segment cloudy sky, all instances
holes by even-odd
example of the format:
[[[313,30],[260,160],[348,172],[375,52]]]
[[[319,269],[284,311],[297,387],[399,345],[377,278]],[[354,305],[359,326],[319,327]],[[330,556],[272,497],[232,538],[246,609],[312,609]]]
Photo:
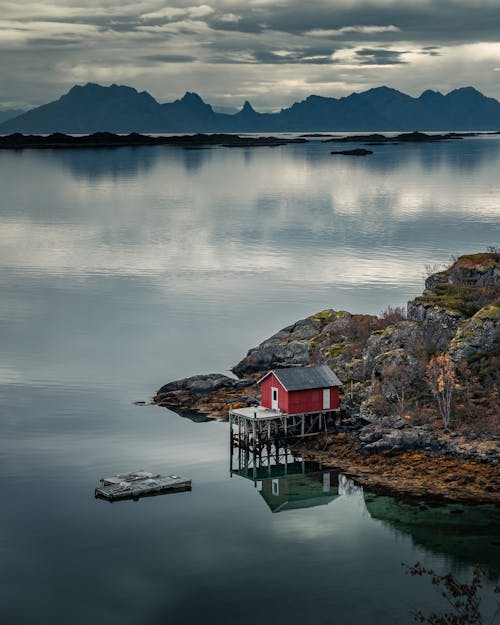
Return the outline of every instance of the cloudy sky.
[[[126,84],[149,92],[161,102],[173,100],[192,90],[217,107],[238,107],[248,98],[258,110],[276,110],[312,93],[336,97],[384,84],[418,96],[426,87],[446,92],[461,86],[473,85],[486,94],[500,99],[500,0],[209,0],[198,4],[190,0],[146,0],[135,2],[111,0],[14,0],[0,0],[0,82],[1,86],[0,108],[28,108],[58,98],[73,85],[89,82]]]

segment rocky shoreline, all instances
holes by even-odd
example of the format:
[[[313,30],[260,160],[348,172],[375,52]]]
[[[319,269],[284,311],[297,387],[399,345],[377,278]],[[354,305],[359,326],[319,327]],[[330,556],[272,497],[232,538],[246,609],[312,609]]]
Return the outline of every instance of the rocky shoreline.
[[[491,503],[500,505],[500,478],[497,464],[481,463],[456,455],[442,455],[420,451],[406,451],[397,455],[389,454],[374,454],[366,456],[359,449],[354,438],[339,433],[329,437],[327,450],[305,447],[299,448],[305,459],[320,462],[323,466],[339,469],[364,487],[379,494],[392,494],[410,498],[467,503]]]
[[[459,257],[451,266],[428,277],[422,295],[409,302],[406,311],[389,309],[381,316],[352,314],[346,311],[325,310],[284,328],[254,348],[233,368],[234,378],[216,373],[177,380],[161,387],[152,401],[187,417],[227,419],[229,408],[259,404],[257,380],[263,373],[274,368],[324,363],[330,366],[344,384],[342,403],[342,424],[339,429],[294,446],[299,453],[326,466],[339,468],[364,485],[410,496],[427,496],[458,501],[500,503],[500,422],[498,412],[498,396],[500,340],[500,252],[493,251]],[[429,381],[429,371],[439,359],[445,360],[453,377],[453,412],[449,425],[442,422]]]

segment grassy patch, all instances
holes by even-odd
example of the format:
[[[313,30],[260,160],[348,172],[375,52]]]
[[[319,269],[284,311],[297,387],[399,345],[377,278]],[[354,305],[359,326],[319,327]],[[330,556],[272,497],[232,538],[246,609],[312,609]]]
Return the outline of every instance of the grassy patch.
[[[415,299],[416,302],[426,305],[434,305],[449,311],[454,312],[470,317],[474,315],[483,308],[495,301],[497,295],[494,288],[486,287],[480,287],[469,285],[443,283],[439,283],[435,288],[433,293],[420,296]],[[485,314],[492,314],[492,312],[485,311]]]
[[[500,302],[495,302],[495,303],[485,306],[478,311],[474,316],[475,319],[496,320],[500,319]]]

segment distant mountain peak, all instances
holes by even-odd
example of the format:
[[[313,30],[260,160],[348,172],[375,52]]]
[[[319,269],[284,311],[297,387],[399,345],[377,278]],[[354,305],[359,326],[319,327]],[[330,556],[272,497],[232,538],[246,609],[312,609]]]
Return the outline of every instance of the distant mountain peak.
[[[462,96],[478,98],[484,98],[485,96],[475,88],[471,86],[464,87],[458,88],[451,91],[447,94],[447,97],[452,96],[458,96],[456,95]]]
[[[139,97],[156,102],[152,96],[146,91],[139,92],[133,87],[122,85],[118,85],[114,83],[109,86],[106,86],[91,82],[81,85],[75,85],[65,94],[59,100],[77,100],[83,98],[95,98],[102,99],[112,95],[113,98],[120,97]]]
[[[180,101],[184,103],[199,103],[206,104],[202,98],[196,93],[187,91],[181,99]]]
[[[363,92],[364,94],[385,93],[396,93],[400,94],[403,93],[394,88],[388,87],[387,85],[383,85],[381,86],[375,87]]]
[[[255,114],[257,113],[248,100],[246,100],[240,112],[240,113],[251,114]]]
[[[427,97],[442,96],[442,93],[438,91],[430,89],[426,89],[428,90],[423,91],[420,97]]]

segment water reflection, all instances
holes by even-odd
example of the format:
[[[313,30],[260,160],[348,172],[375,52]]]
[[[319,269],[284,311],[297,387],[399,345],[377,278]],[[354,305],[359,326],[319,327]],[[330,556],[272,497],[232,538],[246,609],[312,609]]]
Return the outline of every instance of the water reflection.
[[[158,147],[150,146],[146,149],[138,147],[71,149],[60,149],[51,151],[51,157],[59,162],[61,166],[69,172],[75,179],[90,182],[94,182],[107,179],[114,180],[148,174],[156,163],[160,155]]]
[[[336,470],[328,469],[315,462],[306,461],[289,447],[273,445],[257,454],[239,446],[237,442],[231,447],[230,474],[252,480],[256,490],[272,513],[325,506],[339,499],[349,499],[357,515],[368,515],[399,533],[409,535],[415,545],[432,553],[447,556],[452,566],[455,562],[470,565],[478,564],[491,572],[500,572],[500,509],[493,505],[441,504],[429,501],[410,501],[364,491],[354,480]]]
[[[332,145],[315,141],[304,145],[290,145],[277,148],[253,148],[231,149],[216,147],[189,149],[173,146],[143,146],[114,148],[62,149],[49,151],[50,157],[68,171],[75,179],[92,182],[108,179],[113,180],[124,179],[147,174],[156,166],[167,166],[173,162],[179,162],[186,175],[197,174],[209,167],[214,158],[241,163],[246,170],[257,169],[271,160],[278,161],[282,167],[277,176],[283,176],[291,163],[305,174],[304,165],[329,171],[333,177],[348,170],[355,176],[379,176],[388,174],[405,175],[411,171],[418,176],[442,174],[446,176],[450,173],[470,175],[485,167],[494,166],[500,155],[500,140],[496,137],[486,137],[431,144],[388,144],[375,147],[375,154],[366,159],[331,159]],[[351,147],[364,147],[362,142]],[[273,153],[279,154],[277,160]]]
[[[233,438],[230,461],[230,475],[242,477],[253,481],[255,488],[272,513],[309,508],[327,505],[342,496],[362,498],[362,489],[351,479],[335,470],[322,468],[320,464],[305,460],[286,445],[270,445],[263,449],[263,453],[255,454],[237,444],[237,440]]]
[[[418,535],[418,523],[398,525],[385,509],[383,523],[367,515],[362,492],[353,483],[331,471],[329,491],[325,470],[303,471],[291,454],[266,467],[256,466],[256,481],[270,481],[261,490],[277,510],[286,500],[285,513],[271,514],[266,500],[253,485],[253,467],[249,462],[246,479],[227,477],[227,426],[214,422],[199,425],[155,407],[137,408],[131,401],[148,398],[168,380],[211,371],[223,371],[239,360],[248,348],[297,319],[328,307],[376,313],[389,304],[398,305],[421,291],[424,263],[445,262],[452,253],[474,251],[491,243],[492,229],[498,219],[499,161],[484,143],[485,158],[480,168],[424,170],[407,149],[392,148],[393,165],[384,173],[374,161],[331,160],[324,146],[288,146],[278,149],[185,151],[172,148],[107,151],[0,153],[0,279],[1,383],[0,393],[2,486],[5,503],[0,516],[0,576],[5,582],[0,621],[31,623],[149,623],[219,623],[223,614],[234,613],[245,624],[255,620],[254,612],[241,610],[241,588],[252,588],[269,620],[277,624],[309,621],[312,613],[320,624],[408,623],[408,609],[414,606],[415,582],[402,577],[400,562],[424,561],[438,567],[443,558],[412,544],[430,544]],[[138,467],[189,476],[194,484],[192,495],[157,498],[138,505],[102,506],[90,497],[97,476]],[[287,593],[297,601],[279,603],[271,592],[279,579],[287,579]],[[385,601],[389,587],[399,601]],[[288,575],[299,562],[301,575]],[[278,492],[273,495],[273,479],[278,479]],[[465,140],[452,149],[466,150]]]
[[[411,535],[414,544],[436,553],[442,554],[455,561],[472,565],[477,563],[488,570],[500,573],[500,509],[493,505],[438,504],[429,502],[416,502],[406,501],[387,496],[381,496],[365,492],[364,497],[367,509],[371,517],[379,520],[402,533]]]

